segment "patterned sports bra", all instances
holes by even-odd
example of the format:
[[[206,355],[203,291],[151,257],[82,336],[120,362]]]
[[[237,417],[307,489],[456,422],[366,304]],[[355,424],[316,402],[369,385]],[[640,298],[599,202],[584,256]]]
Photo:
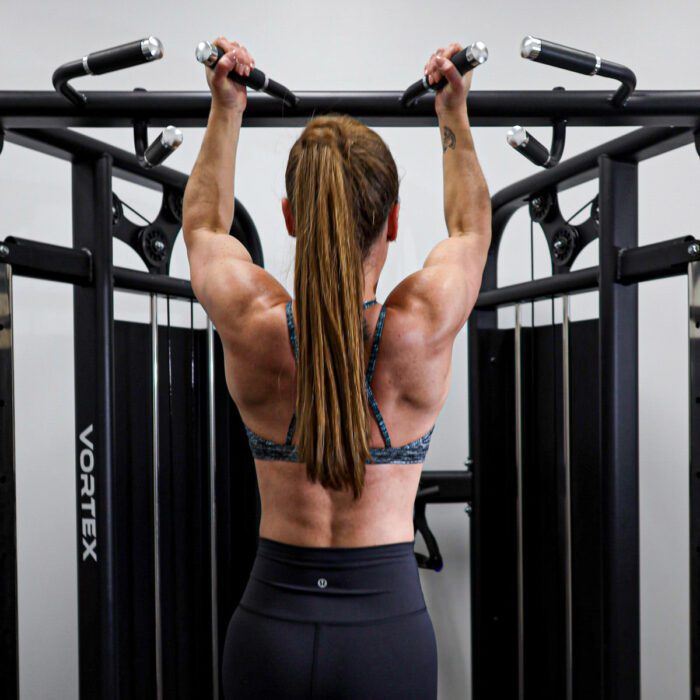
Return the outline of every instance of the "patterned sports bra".
[[[380,464],[415,464],[424,462],[430,443],[434,427],[422,437],[403,446],[393,447],[388,432],[371,387],[387,309],[382,306],[377,323],[365,378],[367,399],[384,441],[384,448],[370,448],[370,459],[367,463]],[[296,448],[292,443],[296,425],[296,415],[293,414],[284,445],[263,438],[245,426],[253,458],[261,460],[299,462]],[[295,358],[298,359],[298,348],[291,301],[286,306],[287,322],[290,340]],[[366,309],[376,304],[376,299],[364,303],[363,308]]]

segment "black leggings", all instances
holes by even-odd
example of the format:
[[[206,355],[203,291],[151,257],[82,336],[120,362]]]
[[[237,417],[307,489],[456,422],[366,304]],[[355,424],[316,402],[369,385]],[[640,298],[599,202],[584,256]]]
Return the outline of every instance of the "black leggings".
[[[272,700],[348,700],[397,699],[434,700],[437,696],[437,654],[433,629],[422,594],[412,542],[360,548],[319,548],[299,547],[261,538],[249,583],[230,622],[225,644],[222,670],[224,694],[227,700],[267,699]]]

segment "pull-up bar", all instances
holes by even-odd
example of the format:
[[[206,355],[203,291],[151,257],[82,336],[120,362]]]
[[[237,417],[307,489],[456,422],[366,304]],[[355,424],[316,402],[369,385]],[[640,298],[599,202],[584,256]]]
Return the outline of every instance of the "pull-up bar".
[[[566,91],[532,90],[528,91],[470,91],[467,101],[471,126],[476,127],[511,127],[515,123],[525,126],[551,126],[554,120],[566,119],[569,126],[665,126],[694,128],[700,125],[700,90],[647,91],[633,94],[622,110],[612,105],[610,91]],[[164,127],[174,123],[181,127],[206,127],[211,101],[210,92],[146,92],[116,91],[86,92],[89,101],[80,109],[52,91],[0,91],[0,128],[77,127],[132,127],[135,120],[148,120],[150,127]],[[287,107],[282,102],[260,93],[250,93],[243,121],[243,127],[279,127],[302,126],[314,115],[340,112],[359,119],[373,127],[433,127],[437,124],[433,94],[420,96],[410,110],[400,105],[401,91],[314,92],[298,92],[299,103],[296,108]]]
[[[470,91],[468,101],[471,126],[546,126],[565,122],[570,126],[663,126],[694,128],[700,125],[700,91],[647,91],[635,94],[636,76],[629,68],[584,51],[528,35],[520,48],[523,57],[574,72],[613,78],[623,83],[616,92],[602,91]],[[94,53],[63,65],[53,75],[54,86],[62,93],[27,91],[0,91],[0,130],[49,127],[133,127],[136,122],[147,122],[151,126],[165,127],[175,123],[180,127],[206,127],[211,101],[210,92],[144,92],[110,91],[78,93],[67,82],[73,77],[110,72],[163,57],[162,44],[152,36],[138,41]],[[338,112],[361,119],[370,126],[435,126],[436,120],[432,90],[441,88],[441,83],[431,86],[421,79],[404,91],[344,91],[293,92],[256,69],[248,76],[231,76],[253,89],[266,91],[270,94],[251,93],[242,124],[248,127],[302,126],[314,115]],[[550,154],[522,131],[512,141],[539,164],[551,166],[556,162],[561,139],[556,137]],[[489,54],[484,43],[475,42],[453,58],[464,72],[485,62]],[[201,42],[197,50],[199,60],[209,65],[217,61],[220,51],[209,42]]]

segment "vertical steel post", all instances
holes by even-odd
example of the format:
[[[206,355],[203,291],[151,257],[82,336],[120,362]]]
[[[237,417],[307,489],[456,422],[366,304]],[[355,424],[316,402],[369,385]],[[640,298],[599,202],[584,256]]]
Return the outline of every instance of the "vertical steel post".
[[[209,471],[210,493],[210,564],[211,586],[211,636],[212,658],[212,684],[214,700],[219,700],[219,652],[218,629],[217,535],[216,518],[216,462],[215,387],[214,338],[214,330],[211,320],[207,318],[207,345],[208,381],[209,437]]]
[[[153,554],[154,576],[154,619],[156,695],[158,700],[162,700],[163,694],[163,657],[161,590],[160,541],[160,454],[159,443],[160,439],[159,422],[159,369],[158,318],[158,295],[150,294],[150,301],[151,341],[152,355],[152,479],[153,497],[152,501],[153,513]]]
[[[0,612],[0,676],[2,680],[3,698],[19,698],[18,604],[17,575],[16,504],[14,413],[12,297],[12,269],[10,265],[0,264]]]
[[[573,556],[571,508],[571,458],[570,435],[571,426],[570,409],[570,399],[569,310],[569,298],[567,294],[563,299],[562,334],[562,385],[563,413],[564,503],[564,549],[565,581],[565,623],[566,667],[565,671],[566,681],[566,700],[573,700],[573,575],[572,564]]]
[[[688,277],[689,281],[689,454],[690,458],[689,491],[690,502],[689,507],[690,583],[690,698],[700,698],[700,262],[689,263]]]
[[[603,536],[603,615],[603,682],[605,700],[638,700],[640,696],[640,603],[638,453],[638,295],[636,285],[624,286],[616,282],[619,250],[637,245],[638,179],[636,164],[602,156],[600,160],[600,197],[599,201],[600,233],[599,251],[600,261],[600,325],[599,346],[600,368],[600,451],[602,475]]]
[[[517,531],[514,434],[512,430],[503,431],[500,426],[514,424],[514,372],[512,366],[513,354],[510,331],[499,331],[497,312],[493,309],[474,309],[468,323],[469,418],[470,454],[472,461],[472,509],[469,532],[470,537],[472,633],[472,692],[475,698],[514,698],[518,691]],[[495,289],[497,285],[498,246],[490,247],[482,280],[482,291]],[[494,241],[499,241],[503,225],[494,220]],[[494,384],[501,390],[494,396]]]
[[[115,553],[115,533],[114,354],[112,224],[112,158],[106,155],[75,158],[72,167],[72,198],[73,244],[76,249],[86,248],[92,251],[93,285],[74,287],[74,323],[76,454],[79,638],[79,680],[81,697],[107,700],[120,697],[119,650],[119,623]]]
[[[519,700],[524,700],[525,694],[525,630],[524,607],[524,548],[523,477],[523,457],[522,384],[522,341],[521,304],[516,304],[515,309],[515,336],[514,340],[515,356],[515,419],[516,479],[517,495],[516,499],[517,519],[517,597],[518,619],[518,696]]]

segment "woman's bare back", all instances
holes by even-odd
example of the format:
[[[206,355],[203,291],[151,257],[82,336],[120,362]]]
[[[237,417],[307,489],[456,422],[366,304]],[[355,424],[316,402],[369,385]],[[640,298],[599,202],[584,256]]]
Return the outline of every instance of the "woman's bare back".
[[[351,492],[327,489],[307,479],[305,465],[297,462],[255,459],[262,505],[261,536],[286,543],[308,546],[358,547],[413,540],[413,505],[423,464],[367,464],[365,489],[360,499],[354,500]],[[401,310],[388,307],[372,388],[394,446],[403,446],[430,431],[445,399],[449,382],[450,351],[427,356],[425,339],[419,322],[408,323]],[[246,425],[262,438],[283,444],[295,406],[296,368],[288,333],[284,303],[270,308],[249,324],[247,341],[239,335],[234,343],[227,342],[223,332],[228,387]],[[367,330],[365,364],[369,358],[373,334],[380,311],[378,306],[365,311]],[[381,447],[384,441],[376,421],[371,420],[370,447]]]

